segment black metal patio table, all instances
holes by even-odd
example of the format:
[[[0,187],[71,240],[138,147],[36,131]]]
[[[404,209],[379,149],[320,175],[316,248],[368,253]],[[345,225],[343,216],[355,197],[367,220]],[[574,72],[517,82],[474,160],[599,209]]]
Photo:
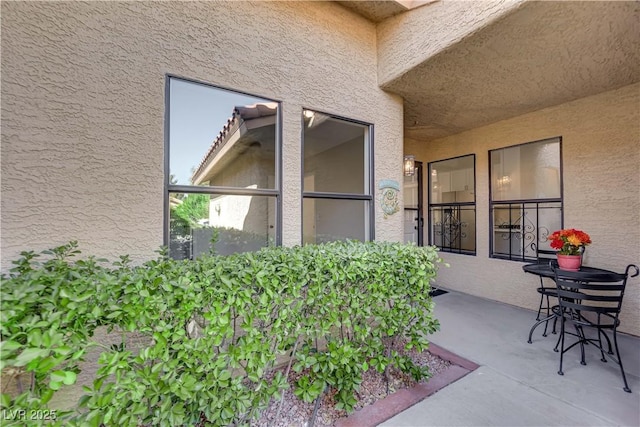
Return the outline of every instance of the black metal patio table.
[[[553,269],[549,263],[534,263],[532,264],[527,264],[522,267],[524,272],[548,278],[555,279],[555,274]],[[614,272],[609,270],[598,268],[585,266],[581,266],[579,271],[583,272],[601,274],[617,274]],[[555,314],[552,313],[546,317],[536,322],[529,331],[528,343],[532,343],[531,339],[534,331],[539,325],[555,318]],[[555,333],[555,322],[554,325],[554,329],[553,333]],[[546,334],[546,327],[545,332]]]
[[[553,279],[555,275],[554,271],[549,263],[535,263],[531,264],[527,264],[522,267],[525,272],[540,276],[551,278]],[[598,268],[585,266],[581,266],[579,271],[584,272],[590,273],[605,274],[617,274],[614,272],[609,270]]]

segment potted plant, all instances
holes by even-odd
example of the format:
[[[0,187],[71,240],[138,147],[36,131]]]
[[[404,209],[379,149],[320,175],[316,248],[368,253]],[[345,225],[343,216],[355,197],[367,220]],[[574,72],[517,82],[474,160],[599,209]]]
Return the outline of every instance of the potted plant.
[[[582,262],[582,255],[585,247],[591,243],[591,239],[589,235],[581,230],[573,229],[564,229],[553,232],[549,238],[551,242],[550,246],[554,249],[558,250],[557,255],[559,268],[572,271],[578,271]]]

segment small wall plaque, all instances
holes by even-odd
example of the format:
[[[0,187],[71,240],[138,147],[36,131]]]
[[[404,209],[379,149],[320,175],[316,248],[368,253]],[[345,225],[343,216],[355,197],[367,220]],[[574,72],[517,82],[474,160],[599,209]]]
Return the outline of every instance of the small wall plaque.
[[[394,214],[400,210],[399,206],[398,195],[400,188],[398,181],[385,179],[379,181],[378,186],[380,193],[379,201],[382,208],[383,214],[385,219]]]

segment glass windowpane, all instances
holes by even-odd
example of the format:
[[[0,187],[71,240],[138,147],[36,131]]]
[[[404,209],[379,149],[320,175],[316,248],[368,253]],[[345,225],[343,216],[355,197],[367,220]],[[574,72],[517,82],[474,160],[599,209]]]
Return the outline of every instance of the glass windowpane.
[[[303,205],[303,244],[323,243],[331,241],[351,239],[363,241],[368,240],[368,225],[366,219],[368,217],[369,201],[360,200],[304,198]]]
[[[444,205],[440,206],[434,206],[430,208],[431,242],[442,250],[448,252],[470,253],[472,254],[476,252],[476,217],[475,206],[455,205]]]
[[[522,260],[536,260],[536,248],[541,249],[551,250],[548,236],[554,231],[562,228],[562,202],[534,203],[493,204],[493,254],[511,259]]]
[[[368,126],[339,119],[321,113],[305,110],[303,114],[304,122],[304,192],[327,192],[369,194],[368,181],[368,155],[367,151],[368,141]]]
[[[241,94],[192,82],[170,78],[170,130],[169,141],[170,183],[177,185],[193,185],[226,186],[244,188],[275,188],[276,150],[276,128],[278,103],[265,99]]]
[[[404,195],[403,199],[404,203],[404,208],[418,209],[418,175],[416,172],[414,175],[408,176],[404,176],[404,185],[403,187]]]
[[[456,203],[475,202],[475,184],[474,155],[461,157],[435,162],[430,164],[429,171],[431,190],[431,203]]]
[[[554,139],[520,145],[491,151],[491,171],[492,201],[539,199],[547,199],[560,198],[561,194],[560,187],[560,142],[558,137]]]
[[[430,163],[428,173],[430,189],[430,221],[431,229],[429,230],[431,242],[443,251],[470,254],[476,254],[476,225],[475,196],[475,155],[459,157]]]
[[[275,244],[276,198],[267,196],[190,194],[170,193],[170,229],[169,250],[171,258],[182,259],[193,259],[210,252],[213,243],[214,252],[220,255],[257,250],[263,247]]]

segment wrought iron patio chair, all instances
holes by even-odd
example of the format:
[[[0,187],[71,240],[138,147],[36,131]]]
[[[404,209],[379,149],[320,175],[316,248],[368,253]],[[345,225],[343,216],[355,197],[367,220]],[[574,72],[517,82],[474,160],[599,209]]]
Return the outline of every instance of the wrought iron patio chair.
[[[551,306],[549,298],[553,298],[557,297],[557,293],[555,284],[551,284],[551,286],[545,286],[544,280],[544,276],[539,276],[540,280],[540,287],[535,290],[541,295],[536,320],[540,320],[540,316],[544,308],[546,310],[547,318],[551,313]],[[532,245],[536,251],[537,264],[548,264],[552,260],[556,260],[556,251],[539,249],[537,247],[534,242]],[[544,304],[546,299],[546,305]]]
[[[619,365],[624,385],[624,391],[630,392],[617,342],[617,329],[620,324],[619,315],[621,308],[626,284],[628,277],[636,277],[640,272],[637,266],[630,264],[623,273],[587,272],[582,271],[574,272],[554,268],[557,289],[558,305],[553,307],[552,311],[560,321],[560,336],[554,351],[560,351],[560,365],[558,374],[563,376],[563,355],[578,344],[581,350],[581,364],[586,366],[584,344],[592,344],[600,350],[602,362],[607,362],[606,356]],[[569,345],[565,347],[565,338],[569,334],[578,339]],[[567,323],[573,324],[576,333],[567,331]],[[593,334],[586,336],[585,331],[595,330],[598,338],[593,338]],[[613,336],[613,347],[610,339],[606,331],[610,332]],[[606,350],[603,344],[603,335],[606,342]]]
[[[545,318],[549,320],[553,318],[551,310],[553,305],[551,303],[550,298],[557,299],[557,291],[555,283],[549,283],[549,286],[545,286],[545,277],[539,275],[540,285],[536,290],[540,295],[539,307],[537,312],[536,321],[540,321],[543,310],[545,310],[546,314]],[[536,264],[547,264],[556,259],[556,251],[539,249],[537,245],[534,242],[531,246],[536,251]],[[545,328],[542,336],[547,337],[548,320],[545,324]],[[555,321],[554,326],[553,333],[555,333]]]

